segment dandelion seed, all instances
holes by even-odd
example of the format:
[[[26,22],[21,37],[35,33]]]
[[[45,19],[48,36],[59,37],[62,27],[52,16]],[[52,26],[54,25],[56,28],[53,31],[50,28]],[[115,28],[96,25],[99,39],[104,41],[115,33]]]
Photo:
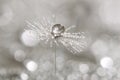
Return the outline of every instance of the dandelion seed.
[[[43,41],[46,43],[44,44],[49,44],[51,48],[52,46],[53,48],[53,44],[56,44],[58,46],[62,45],[63,46],[68,50],[74,54],[80,53],[81,52],[86,49],[89,43],[89,39],[87,35],[87,33],[83,32],[74,33],[70,33],[69,30],[70,30],[76,26],[72,26],[67,28],[61,24],[57,24],[53,21],[55,20],[54,18],[56,17],[52,17],[53,20],[48,19],[48,17],[43,17],[43,19],[41,21],[37,20],[38,21],[28,22],[27,20],[28,28],[28,29],[32,30],[38,33],[39,37],[38,39],[41,41]]]

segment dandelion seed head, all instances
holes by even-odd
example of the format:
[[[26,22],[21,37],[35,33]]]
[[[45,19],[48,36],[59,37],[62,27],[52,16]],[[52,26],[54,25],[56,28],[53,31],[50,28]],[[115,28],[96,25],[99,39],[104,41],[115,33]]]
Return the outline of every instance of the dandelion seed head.
[[[41,41],[44,41],[45,44],[50,45],[50,47],[53,47],[54,43],[55,44],[58,46],[62,46],[64,47],[69,51],[75,54],[78,53],[78,54],[82,52],[87,47],[89,43],[89,40],[85,32],[82,32],[72,33],[68,31],[71,30],[76,26],[71,26],[68,28],[64,28],[66,27],[60,24],[56,24],[54,18],[53,19],[53,20],[46,18],[48,17],[43,17],[43,19],[39,21],[33,21],[33,23],[28,22],[28,27],[32,30],[38,33],[39,37],[40,42]]]

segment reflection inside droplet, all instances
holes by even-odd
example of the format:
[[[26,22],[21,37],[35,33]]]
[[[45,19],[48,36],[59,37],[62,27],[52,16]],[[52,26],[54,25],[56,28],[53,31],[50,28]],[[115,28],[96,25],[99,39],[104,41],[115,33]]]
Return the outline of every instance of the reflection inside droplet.
[[[64,26],[63,26],[60,24],[55,24],[52,28],[52,32],[50,33],[54,36],[52,37],[55,38],[62,36],[61,35],[65,30]]]

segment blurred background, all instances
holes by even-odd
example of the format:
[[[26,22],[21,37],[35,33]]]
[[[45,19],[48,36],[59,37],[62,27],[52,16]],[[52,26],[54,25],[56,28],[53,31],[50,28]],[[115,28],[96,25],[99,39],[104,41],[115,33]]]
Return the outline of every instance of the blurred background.
[[[120,1],[118,0],[49,0],[51,1],[45,0],[0,0],[0,80],[120,80]],[[47,45],[41,44],[37,44],[40,42],[36,40],[35,41],[36,35],[34,33],[30,34],[28,33],[30,32],[25,32],[25,28],[27,27],[26,21],[28,20],[33,21],[38,17],[40,21],[41,20],[43,19],[40,17],[47,16],[48,18],[53,15],[57,16],[56,17],[56,23],[63,24],[66,28],[75,24],[76,28],[70,31],[73,32],[77,32],[86,31],[89,33],[89,37],[91,37],[91,40],[89,45],[85,51],[81,52],[81,54],[79,55],[74,55],[65,49],[61,47],[57,47],[56,50],[57,55],[56,56],[56,74],[55,71],[55,66],[54,55],[55,51],[54,48],[51,48]]]

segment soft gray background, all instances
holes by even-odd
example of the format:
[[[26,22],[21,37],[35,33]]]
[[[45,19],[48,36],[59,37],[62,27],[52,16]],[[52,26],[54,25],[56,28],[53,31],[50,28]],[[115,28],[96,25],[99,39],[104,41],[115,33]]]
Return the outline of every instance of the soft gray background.
[[[95,64],[95,65],[99,64],[99,61],[101,57],[110,55],[117,62],[120,56],[119,54],[120,52],[120,43],[119,39],[120,29],[120,1],[118,0],[0,0],[0,67],[3,68],[3,67],[8,69],[10,73],[10,70],[18,71],[22,69],[23,69],[24,66],[13,58],[13,52],[18,48],[20,48],[26,51],[26,54],[28,58],[37,60],[37,55],[41,56],[44,55],[48,58],[48,54],[52,56],[51,59],[54,56],[53,51],[54,53],[54,49],[50,48],[49,49],[40,45],[33,48],[29,48],[25,46],[21,43],[20,38],[22,32],[23,32],[24,28],[26,25],[25,20],[31,20],[37,17],[41,17],[46,15],[49,16],[53,14],[57,15],[56,16],[56,21],[66,26],[67,27],[72,25],[76,25],[78,27],[73,31],[87,31],[89,32],[92,39],[91,43],[88,49],[82,54],[78,56],[73,55],[71,54],[67,51],[65,49],[57,48],[57,55],[60,56],[64,56],[65,60],[85,61]]]

